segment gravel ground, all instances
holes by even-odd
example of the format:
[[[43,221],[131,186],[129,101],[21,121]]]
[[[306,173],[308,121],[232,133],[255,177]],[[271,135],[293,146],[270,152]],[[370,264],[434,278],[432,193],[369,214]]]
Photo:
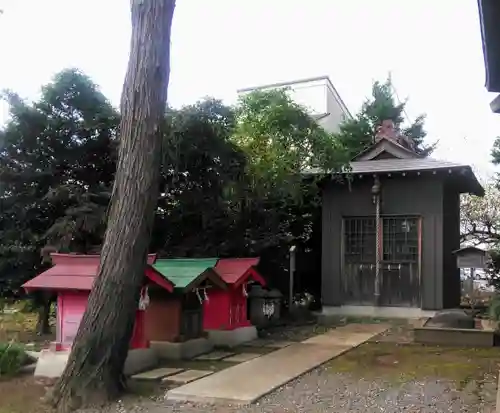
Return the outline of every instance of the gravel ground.
[[[461,390],[455,389],[451,384],[437,380],[416,381],[396,383],[359,379],[346,374],[332,374],[325,369],[320,368],[300,378],[277,390],[254,405],[243,407],[208,405],[197,405],[189,403],[176,403],[165,401],[161,397],[156,400],[144,400],[133,405],[126,402],[110,407],[106,412],[134,413],[138,412],[153,413],[259,413],[273,413],[296,412],[310,413],[331,412],[341,413],[346,412],[378,412],[391,413],[399,412],[440,413],[451,412],[490,413],[494,411],[495,389],[495,380],[479,386],[475,383],[470,383]],[[84,413],[96,413],[88,411]]]
[[[289,383],[251,406],[239,407],[224,405],[198,405],[190,403],[175,403],[164,400],[163,395],[155,398],[129,399],[98,412],[113,413],[237,413],[278,413],[291,412],[312,413],[329,412],[342,413],[346,412],[389,413],[404,412],[417,413],[444,413],[448,412],[493,413],[496,399],[496,369],[494,374],[486,373],[479,383],[471,379],[457,387],[451,380],[424,378],[403,380],[395,377],[382,379],[372,374],[370,378],[362,378],[364,370],[350,373],[338,373],[334,366],[327,364]],[[408,343],[412,341],[412,328],[407,325],[399,325],[372,340],[382,343]],[[317,333],[318,326],[301,327],[303,328],[290,329],[286,332],[278,329],[269,334],[273,339],[297,339]],[[97,413],[97,411],[87,411],[81,413]],[[389,356],[377,357],[381,360]],[[414,355],[419,358],[425,355]],[[375,365],[365,367],[371,369]],[[359,356],[353,356],[357,361]],[[394,362],[391,357],[390,363]]]

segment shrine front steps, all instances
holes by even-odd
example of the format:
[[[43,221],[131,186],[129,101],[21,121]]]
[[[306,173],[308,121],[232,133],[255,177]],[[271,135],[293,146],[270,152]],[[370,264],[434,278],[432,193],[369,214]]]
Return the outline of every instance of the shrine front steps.
[[[246,405],[254,402],[279,387],[301,375],[356,347],[388,329],[390,325],[378,324],[350,324],[330,331],[326,333],[272,352],[228,368],[182,386],[169,390],[164,398],[168,400],[209,404],[214,403],[227,403],[239,405]]]

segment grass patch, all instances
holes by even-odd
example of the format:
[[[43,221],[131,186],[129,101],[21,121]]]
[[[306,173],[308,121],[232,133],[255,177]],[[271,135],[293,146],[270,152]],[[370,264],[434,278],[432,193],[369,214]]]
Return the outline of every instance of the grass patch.
[[[28,359],[24,348],[21,346],[12,342],[8,343],[0,343],[0,377],[7,376],[11,376],[18,372],[21,367],[25,364]]]
[[[401,344],[386,342],[373,343],[369,342],[326,364],[326,368],[332,372],[350,373],[356,376],[369,379],[380,378],[396,382],[402,382],[427,378],[437,378],[453,382],[458,388],[462,388],[470,382],[483,380],[486,375],[497,375],[500,364],[500,353],[497,348],[468,348],[428,346],[415,344]]]
[[[37,317],[38,317],[36,313],[27,313],[20,311],[16,312],[10,313],[0,313],[0,342],[9,342],[12,340],[18,343],[34,343],[34,347],[30,350],[37,350],[55,338],[53,334],[46,336],[38,336],[36,331]]]
[[[343,317],[343,322],[346,324],[390,324],[394,326],[404,325],[408,325],[408,320],[403,318],[395,318],[373,317],[349,316],[345,316],[347,317]]]

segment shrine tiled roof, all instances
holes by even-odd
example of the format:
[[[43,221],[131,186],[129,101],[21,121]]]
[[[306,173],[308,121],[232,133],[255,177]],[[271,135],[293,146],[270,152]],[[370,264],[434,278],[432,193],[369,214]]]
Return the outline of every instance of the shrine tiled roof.
[[[224,259],[219,259],[215,266],[215,270],[227,284],[237,285],[250,279],[257,282],[262,285],[265,285],[266,283],[262,276],[257,272],[255,268],[258,264],[260,260],[259,258],[226,258]]]

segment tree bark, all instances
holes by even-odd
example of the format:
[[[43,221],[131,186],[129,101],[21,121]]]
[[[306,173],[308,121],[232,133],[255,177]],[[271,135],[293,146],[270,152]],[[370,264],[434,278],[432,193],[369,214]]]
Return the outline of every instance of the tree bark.
[[[59,412],[66,412],[82,407],[102,404],[117,397],[125,388],[123,368],[127,356],[143,279],[158,193],[162,138],[170,70],[170,47],[171,29],[175,0],[131,0],[132,30],[130,55],[121,100],[120,147],[109,215],[108,225],[101,254],[101,265],[67,365],[49,398]]]
[[[50,309],[52,301],[50,297],[43,296],[38,309],[38,316],[36,328],[37,335],[41,336],[50,334],[51,332],[50,324],[49,320],[50,314]]]

